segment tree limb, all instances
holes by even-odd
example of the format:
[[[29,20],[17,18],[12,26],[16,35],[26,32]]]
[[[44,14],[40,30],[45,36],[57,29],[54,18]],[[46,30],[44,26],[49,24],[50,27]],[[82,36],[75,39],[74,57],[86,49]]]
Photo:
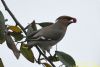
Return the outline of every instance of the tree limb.
[[[25,34],[27,34],[25,30],[24,29],[24,28],[16,18],[12,12],[10,10],[6,4],[4,0],[1,0],[1,1],[3,4],[5,8],[5,10],[7,10],[10,15],[13,19],[17,25],[19,25],[21,29],[22,29]]]

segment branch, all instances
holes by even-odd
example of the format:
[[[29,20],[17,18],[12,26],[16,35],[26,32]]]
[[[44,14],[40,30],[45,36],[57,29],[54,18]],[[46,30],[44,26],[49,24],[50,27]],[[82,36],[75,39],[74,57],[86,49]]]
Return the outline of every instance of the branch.
[[[36,46],[37,50],[41,53],[40,54],[44,56],[45,58],[45,60],[46,58],[48,62],[54,67],[57,67],[52,63],[54,62],[50,62],[52,61],[48,59],[42,52],[36,44]]]
[[[13,19],[18,26],[19,24],[19,26],[23,31],[26,35],[27,34],[25,30],[24,29],[24,28],[16,18],[14,15],[7,6],[4,0],[1,0],[1,1],[3,4],[5,8],[5,10],[7,10],[10,15]]]
[[[1,0],[1,1],[3,4],[5,8],[5,10],[7,10],[10,15],[13,19],[18,26],[19,24],[19,26],[23,31],[25,34],[26,36],[27,34],[27,33],[24,28],[16,18],[14,15],[7,6],[4,0]],[[54,67],[57,67],[45,56],[39,48],[37,45],[36,47],[40,54],[42,54],[45,58],[46,59],[47,59],[50,64]]]

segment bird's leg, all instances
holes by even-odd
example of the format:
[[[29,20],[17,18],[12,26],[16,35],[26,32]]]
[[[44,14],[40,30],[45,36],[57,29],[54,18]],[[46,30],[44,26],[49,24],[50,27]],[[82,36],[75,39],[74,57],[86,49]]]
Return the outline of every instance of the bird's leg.
[[[51,52],[50,54],[50,50],[47,50],[47,51],[52,58]]]
[[[62,64],[58,67],[61,67],[65,64]]]
[[[57,50],[57,43],[56,45],[56,52]]]
[[[43,50],[44,55],[46,55],[46,51]]]
[[[41,53],[39,53],[38,62],[40,64],[41,64],[40,57],[41,57]]]
[[[40,64],[41,64],[41,60],[40,62],[41,58],[41,53],[39,53],[38,62]],[[46,53],[47,52],[43,51],[44,55],[46,55]]]

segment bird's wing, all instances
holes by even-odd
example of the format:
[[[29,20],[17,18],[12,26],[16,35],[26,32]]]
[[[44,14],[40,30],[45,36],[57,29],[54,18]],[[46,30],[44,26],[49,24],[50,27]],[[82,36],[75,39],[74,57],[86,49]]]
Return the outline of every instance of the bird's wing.
[[[40,30],[35,32],[35,35],[31,38],[34,40],[41,41],[45,41],[58,40],[61,38],[62,34],[62,32],[58,30],[57,31],[54,27],[52,30],[51,26],[48,26]],[[54,29],[55,29],[55,30],[54,31]]]
[[[52,41],[57,40],[61,37],[60,33],[54,33],[52,34],[48,34],[48,36],[44,35],[33,36],[32,39],[34,41]],[[38,33],[38,32],[37,31],[37,33]],[[36,33],[35,32],[35,34],[36,34]],[[46,32],[46,34],[47,34],[47,33]]]
[[[34,31],[30,34],[27,36],[29,37],[33,36],[41,30],[36,30],[38,31]]]

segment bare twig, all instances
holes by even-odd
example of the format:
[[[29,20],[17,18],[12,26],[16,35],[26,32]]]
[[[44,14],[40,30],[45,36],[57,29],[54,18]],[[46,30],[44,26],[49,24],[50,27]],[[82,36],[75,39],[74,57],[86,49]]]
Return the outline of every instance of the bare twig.
[[[11,16],[17,25],[19,25],[21,29],[22,29],[25,34],[27,34],[25,30],[24,29],[24,28],[16,18],[14,15],[7,6],[4,0],[1,0],[1,1],[3,4],[5,8],[5,11],[6,9]]]

